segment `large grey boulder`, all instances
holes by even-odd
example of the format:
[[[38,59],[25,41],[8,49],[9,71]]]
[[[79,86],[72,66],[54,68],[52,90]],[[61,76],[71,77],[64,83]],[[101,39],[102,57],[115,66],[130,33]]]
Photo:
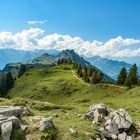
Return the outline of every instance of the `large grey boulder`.
[[[0,126],[2,126],[2,124],[8,122],[12,122],[12,125],[17,128],[19,128],[21,124],[21,122],[17,117],[13,116],[8,116],[0,115]]]
[[[26,107],[20,106],[0,106],[0,115],[9,116],[14,116],[18,117],[22,115],[31,113],[30,109]]]
[[[17,118],[23,115],[28,115],[26,114],[30,115],[28,114],[32,112],[27,108],[22,106],[0,106],[0,126],[2,134],[1,133],[2,140],[10,140],[10,136],[11,136],[12,129],[21,129],[21,121]]]
[[[8,121],[10,122],[6,122],[1,125],[1,127],[2,135],[1,133],[2,140],[10,140],[11,133],[12,131],[12,126],[13,128],[12,123],[12,121]]]
[[[15,106],[0,106],[0,115],[9,116],[20,116],[21,115],[23,110],[22,109],[21,107]]]
[[[112,117],[114,122],[118,125],[118,129],[127,129],[125,130],[129,129],[132,124],[132,120],[130,116],[126,110],[124,109],[120,109],[115,111],[111,114],[111,118]]]
[[[43,118],[39,123],[37,127],[38,127],[40,131],[44,131],[45,130],[54,128],[54,125],[52,121],[52,117],[47,117],[49,118]]]

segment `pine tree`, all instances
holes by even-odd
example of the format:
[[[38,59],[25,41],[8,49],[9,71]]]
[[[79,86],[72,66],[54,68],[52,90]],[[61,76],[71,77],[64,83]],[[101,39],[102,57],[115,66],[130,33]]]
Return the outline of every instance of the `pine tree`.
[[[25,72],[26,70],[26,65],[22,64],[20,67],[18,74],[18,77],[22,76]]]
[[[117,84],[122,85],[126,84],[125,83],[125,82],[127,75],[127,71],[125,67],[124,66],[121,70],[119,75],[117,79]]]
[[[127,77],[125,82],[125,86],[128,86],[130,88],[133,86],[131,85],[136,85],[138,80],[137,69],[137,67],[135,63],[130,69]]]

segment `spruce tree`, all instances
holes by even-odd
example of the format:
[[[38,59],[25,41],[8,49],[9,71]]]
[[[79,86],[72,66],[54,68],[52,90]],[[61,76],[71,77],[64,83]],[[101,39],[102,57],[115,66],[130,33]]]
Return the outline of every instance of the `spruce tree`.
[[[117,79],[117,84],[122,85],[126,84],[125,83],[125,82],[127,75],[127,71],[125,67],[124,66],[121,70],[119,75]]]
[[[133,86],[131,85],[136,85],[138,81],[137,68],[136,64],[134,64],[130,69],[127,77],[125,82],[126,83],[124,84],[130,88]]]

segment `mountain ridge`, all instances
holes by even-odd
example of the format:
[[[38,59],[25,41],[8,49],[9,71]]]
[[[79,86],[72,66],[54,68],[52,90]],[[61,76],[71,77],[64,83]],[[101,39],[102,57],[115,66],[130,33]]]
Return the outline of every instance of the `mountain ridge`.
[[[35,58],[30,61],[29,61],[22,63],[10,63],[5,66],[3,70],[4,71],[10,71],[14,73],[17,73],[21,64],[25,64],[27,68],[28,67],[29,68],[41,66],[45,67],[51,65],[57,65],[59,59],[64,59],[62,58],[69,60],[71,60],[73,64],[74,63],[80,64],[83,69],[85,66],[89,67],[93,67],[97,69],[97,70],[102,72],[104,75],[104,79],[110,81],[114,82],[114,80],[105,73],[104,73],[98,68],[90,64],[91,63],[87,61],[77,53],[73,50],[72,50],[66,49],[68,50],[62,50],[59,54],[55,55],[51,55],[47,53],[45,53],[41,55],[36,58]]]
[[[132,64],[127,63],[123,61],[113,60],[107,58],[103,58],[99,56],[94,56],[92,57],[84,57],[86,61],[87,60],[88,61],[93,65],[97,67],[102,71],[114,79],[117,80],[118,75],[120,71],[122,68],[123,67],[125,67],[127,70],[128,72],[129,70],[132,65]],[[140,67],[138,67],[138,73],[140,73]]]

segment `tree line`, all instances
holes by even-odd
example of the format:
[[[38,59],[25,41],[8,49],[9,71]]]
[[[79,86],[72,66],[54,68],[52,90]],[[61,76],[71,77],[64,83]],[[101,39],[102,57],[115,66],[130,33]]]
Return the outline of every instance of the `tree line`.
[[[0,76],[0,96],[2,97],[6,97],[7,96],[7,92],[13,87],[14,83],[14,79],[11,73],[12,72],[4,73],[2,72]]]
[[[135,64],[134,63],[127,74],[127,71],[125,67],[122,68],[119,74],[117,79],[117,83],[118,85],[122,85],[126,86],[130,88],[134,85],[136,85],[140,82],[139,81],[137,70],[137,65]]]
[[[16,78],[14,78],[11,72],[1,72],[0,75],[0,97],[7,97],[7,94],[10,89],[14,86],[14,82]],[[17,74],[18,78],[20,77],[25,73],[26,69],[26,65],[22,65],[24,64],[20,65],[19,69]]]
[[[57,65],[64,64],[72,64],[72,60],[67,58],[61,58],[57,60]]]
[[[81,66],[81,64],[74,63],[73,65],[73,69],[75,69],[77,74],[82,78],[84,78],[82,79],[86,82],[89,82],[95,84],[99,83],[104,82],[104,76],[102,72],[101,72],[97,69],[93,67],[89,67],[85,66],[83,69]]]

